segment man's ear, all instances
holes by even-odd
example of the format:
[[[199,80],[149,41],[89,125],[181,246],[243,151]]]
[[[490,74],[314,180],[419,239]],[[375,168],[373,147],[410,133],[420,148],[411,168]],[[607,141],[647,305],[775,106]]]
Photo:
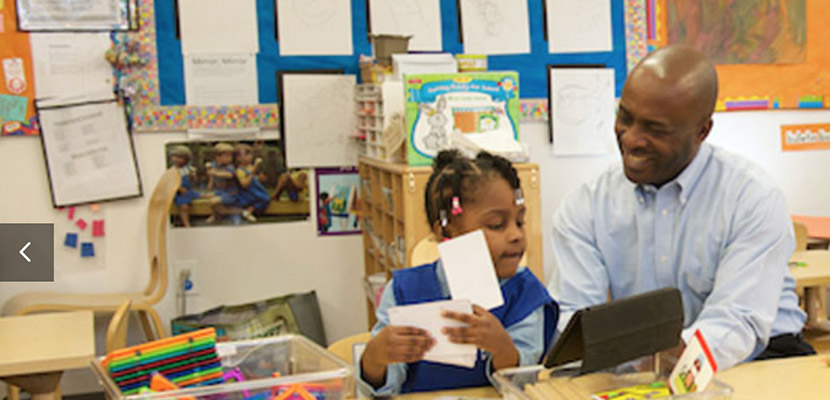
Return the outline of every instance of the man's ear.
[[[698,143],[702,143],[708,136],[713,126],[713,119],[710,117],[706,123],[702,126],[700,131],[698,134]]]

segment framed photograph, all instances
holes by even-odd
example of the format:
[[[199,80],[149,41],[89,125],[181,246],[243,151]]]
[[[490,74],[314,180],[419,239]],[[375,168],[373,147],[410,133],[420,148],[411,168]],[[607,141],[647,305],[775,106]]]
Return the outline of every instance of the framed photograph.
[[[138,28],[137,23],[137,17],[133,9],[136,7],[135,0],[80,0],[70,1],[40,0],[16,0],[18,27],[20,31],[125,31]]]
[[[41,139],[54,207],[59,207],[142,196],[142,189],[132,139],[128,131],[125,111],[114,99],[74,104],[44,105],[35,102],[41,128]]]
[[[174,227],[225,226],[244,226],[253,224],[287,222],[309,219],[310,213],[309,190],[310,171],[305,169],[287,169],[282,154],[282,144],[280,140],[224,140],[220,141],[203,141],[173,142],[166,145],[166,164],[168,168],[174,166],[178,168],[182,178],[181,186],[171,206],[171,221]]]
[[[343,168],[316,168],[316,197],[318,236],[357,234],[361,233],[359,221],[360,193],[360,179],[357,167],[347,167]]]

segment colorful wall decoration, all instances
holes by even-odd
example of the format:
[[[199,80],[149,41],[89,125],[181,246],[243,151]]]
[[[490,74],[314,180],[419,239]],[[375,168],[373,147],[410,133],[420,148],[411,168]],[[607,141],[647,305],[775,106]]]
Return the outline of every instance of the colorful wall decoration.
[[[15,135],[35,135],[39,133],[33,105],[34,89],[33,66],[29,41],[28,32],[18,32],[16,28],[16,14],[14,0],[0,0],[0,64],[2,83],[0,87],[0,125],[2,129],[0,135],[4,136]]]
[[[646,4],[647,40],[650,49],[674,43],[688,43],[704,50],[721,63],[717,67],[720,83],[717,111],[830,108],[830,102],[825,100],[830,93],[830,47],[825,39],[830,36],[830,26],[825,19],[830,13],[830,3],[821,1],[787,0],[772,2],[760,0],[735,1],[729,0],[715,0],[707,2],[692,0],[644,0]]]

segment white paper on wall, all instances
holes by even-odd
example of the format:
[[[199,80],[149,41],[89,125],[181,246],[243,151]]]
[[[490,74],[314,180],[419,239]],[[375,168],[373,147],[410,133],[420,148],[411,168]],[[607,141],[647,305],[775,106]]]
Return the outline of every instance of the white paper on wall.
[[[465,54],[521,54],[530,52],[530,42],[528,8],[527,0],[460,0],[460,8],[464,49]]]
[[[613,127],[615,116],[615,99],[614,70],[602,68],[549,68],[551,115],[551,125],[553,141],[553,151],[555,155],[600,155],[612,152],[615,145]]]
[[[352,41],[351,0],[276,0],[279,50],[281,56],[302,55],[352,55],[353,51]]]

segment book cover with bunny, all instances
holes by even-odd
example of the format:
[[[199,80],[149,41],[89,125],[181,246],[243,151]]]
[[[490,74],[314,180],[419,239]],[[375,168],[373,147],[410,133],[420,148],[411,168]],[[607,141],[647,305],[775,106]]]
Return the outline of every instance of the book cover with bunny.
[[[452,147],[451,133],[470,135],[506,135],[516,140],[519,138],[519,93],[517,72],[496,72],[444,74],[421,74],[405,76],[407,137],[407,157],[409,165],[430,165],[434,156],[441,150]]]

